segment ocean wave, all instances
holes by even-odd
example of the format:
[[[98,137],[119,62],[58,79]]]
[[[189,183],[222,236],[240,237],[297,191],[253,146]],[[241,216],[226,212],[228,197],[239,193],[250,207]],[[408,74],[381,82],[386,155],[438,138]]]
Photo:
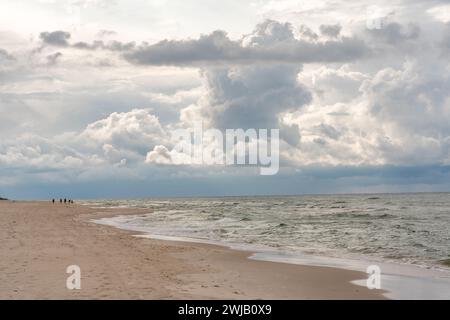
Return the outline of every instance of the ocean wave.
[[[153,209],[153,214],[120,220],[118,223],[126,228],[135,228],[155,234],[206,239],[219,239],[228,243],[252,244],[285,250],[308,250],[341,256],[356,253],[373,258],[400,260],[407,263],[417,263],[430,266],[448,263],[448,251],[450,240],[450,197],[446,194],[422,194],[413,196],[407,195],[378,195],[374,196],[360,195],[332,196],[264,197],[220,198],[196,199],[163,199],[87,201],[82,204],[109,207],[143,207]]]

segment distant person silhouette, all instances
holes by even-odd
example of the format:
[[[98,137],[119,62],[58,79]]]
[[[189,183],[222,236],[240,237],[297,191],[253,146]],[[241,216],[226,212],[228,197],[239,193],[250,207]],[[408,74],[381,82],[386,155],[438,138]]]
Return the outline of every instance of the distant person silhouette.
[[[67,202],[67,200],[68,199],[64,198],[64,204],[68,203]]]
[[[55,199],[52,199],[52,203],[55,204]]]
[[[60,204],[62,204],[62,199],[60,199]]]

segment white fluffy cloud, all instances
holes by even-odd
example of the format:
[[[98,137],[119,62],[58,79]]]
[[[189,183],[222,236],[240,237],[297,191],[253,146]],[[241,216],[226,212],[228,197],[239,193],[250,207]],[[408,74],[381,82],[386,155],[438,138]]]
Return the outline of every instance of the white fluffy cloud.
[[[144,162],[147,152],[152,149],[158,143],[167,143],[167,134],[159,122],[158,118],[151,114],[148,110],[140,109],[134,109],[128,112],[112,114],[106,118],[90,124],[81,132],[74,132],[56,136],[50,139],[40,137],[36,135],[24,135],[14,141],[0,143],[0,164],[9,167],[27,167],[45,169],[79,168],[103,165],[110,165],[123,166],[139,162]]]
[[[153,146],[158,142],[164,140],[166,134],[161,126],[157,117],[151,114],[148,110],[138,109],[134,109],[124,113],[113,113],[106,118],[88,125],[86,129],[78,136],[79,139],[84,140],[89,144],[96,146],[98,144],[109,144],[113,146],[117,146],[122,149],[139,150],[145,150]]]

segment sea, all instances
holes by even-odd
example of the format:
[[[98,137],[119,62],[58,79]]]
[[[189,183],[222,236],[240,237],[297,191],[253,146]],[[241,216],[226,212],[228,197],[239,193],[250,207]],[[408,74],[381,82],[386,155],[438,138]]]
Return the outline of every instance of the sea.
[[[92,221],[98,223],[134,231],[145,237],[169,240],[212,243],[227,246],[234,249],[255,252],[250,258],[288,263],[337,267],[365,271],[368,266],[378,265],[384,273],[384,288],[389,291],[386,297],[404,299],[450,299],[450,193],[409,193],[405,194],[374,194],[275,196],[184,198],[160,198],[124,200],[100,200],[82,201],[87,206],[117,209],[117,216]],[[138,215],[119,215],[122,208],[140,208],[149,210]],[[365,285],[362,280],[356,284]]]

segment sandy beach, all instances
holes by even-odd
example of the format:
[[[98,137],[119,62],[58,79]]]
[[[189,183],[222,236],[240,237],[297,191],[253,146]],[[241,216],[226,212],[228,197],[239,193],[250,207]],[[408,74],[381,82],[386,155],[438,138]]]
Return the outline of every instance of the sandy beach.
[[[350,283],[350,281],[367,278],[365,273],[325,267],[313,267],[261,261],[248,260],[250,253],[211,245],[157,240],[135,237],[134,233],[92,223],[91,220],[121,214],[145,214],[149,210],[127,209],[94,209],[78,205],[63,205],[44,202],[20,202],[0,201],[0,299],[384,299],[381,290],[371,290]],[[81,269],[81,290],[67,290],[66,285],[68,265],[78,265]]]

